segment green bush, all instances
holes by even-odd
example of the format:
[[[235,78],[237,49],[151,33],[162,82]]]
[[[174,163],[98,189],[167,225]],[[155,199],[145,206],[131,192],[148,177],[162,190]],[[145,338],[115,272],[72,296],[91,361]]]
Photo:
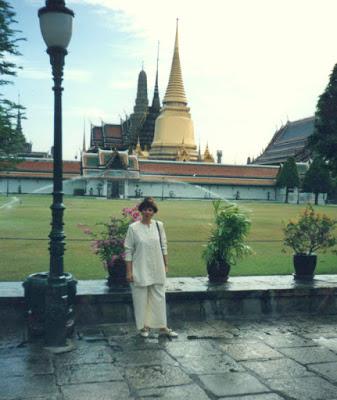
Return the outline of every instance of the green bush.
[[[225,203],[220,200],[215,200],[213,204],[215,224],[211,231],[211,233],[206,246],[203,252],[203,257],[207,264],[211,264],[215,262],[224,262],[231,265],[235,264],[242,257],[251,253],[251,249],[245,242],[251,226],[251,222],[243,212],[239,208],[236,204],[230,203]]]
[[[337,224],[337,220],[329,217],[326,214],[316,213],[312,206],[309,204],[299,217],[297,221],[290,221],[283,229],[284,236],[283,245],[292,248],[296,254],[304,254],[309,255],[318,250],[322,250],[324,251],[334,246],[337,242],[334,230]]]

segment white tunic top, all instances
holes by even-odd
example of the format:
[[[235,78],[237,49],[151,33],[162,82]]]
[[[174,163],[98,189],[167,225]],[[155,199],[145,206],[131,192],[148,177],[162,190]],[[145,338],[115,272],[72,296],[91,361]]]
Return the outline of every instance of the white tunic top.
[[[139,221],[133,223],[129,226],[125,240],[125,261],[132,261],[133,267],[133,275],[134,285],[139,286],[148,286],[154,284],[165,284],[165,266],[163,258],[163,254],[167,255],[167,243],[165,231],[162,222],[157,221],[159,226],[162,244],[162,248],[161,249],[159,235],[156,223],[157,222],[152,220],[150,224],[144,224]]]

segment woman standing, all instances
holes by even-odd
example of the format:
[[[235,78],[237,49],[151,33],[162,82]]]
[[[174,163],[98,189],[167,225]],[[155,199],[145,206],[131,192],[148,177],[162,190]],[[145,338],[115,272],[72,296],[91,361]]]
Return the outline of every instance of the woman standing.
[[[149,328],[160,329],[159,334],[177,338],[178,334],[167,327],[165,288],[166,271],[168,271],[167,244],[165,231],[162,222],[152,220],[153,215],[159,210],[152,197],[147,197],[139,204],[138,208],[142,216],[141,220],[131,224],[128,229],[125,241],[125,245],[127,272],[127,279],[131,284],[132,295],[137,329],[139,330],[142,337],[149,337]]]

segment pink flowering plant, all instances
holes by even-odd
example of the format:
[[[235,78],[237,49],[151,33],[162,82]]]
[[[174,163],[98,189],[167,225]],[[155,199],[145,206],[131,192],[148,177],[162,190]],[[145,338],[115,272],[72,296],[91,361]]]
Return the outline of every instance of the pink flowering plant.
[[[131,208],[123,208],[121,217],[111,216],[108,223],[99,223],[95,225],[101,227],[99,233],[83,224],[76,225],[86,234],[93,238],[91,245],[92,250],[103,262],[105,266],[112,264],[118,259],[124,260],[125,256],[124,247],[124,242],[127,230],[130,223],[137,221],[141,219],[141,215],[136,206]]]

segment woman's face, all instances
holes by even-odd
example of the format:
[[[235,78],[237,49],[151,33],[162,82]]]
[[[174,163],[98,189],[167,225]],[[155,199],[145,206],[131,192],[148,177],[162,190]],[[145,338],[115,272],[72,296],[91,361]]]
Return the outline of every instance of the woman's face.
[[[143,209],[141,212],[143,219],[151,219],[153,217],[154,213],[154,209],[150,207],[146,207],[148,208]]]

